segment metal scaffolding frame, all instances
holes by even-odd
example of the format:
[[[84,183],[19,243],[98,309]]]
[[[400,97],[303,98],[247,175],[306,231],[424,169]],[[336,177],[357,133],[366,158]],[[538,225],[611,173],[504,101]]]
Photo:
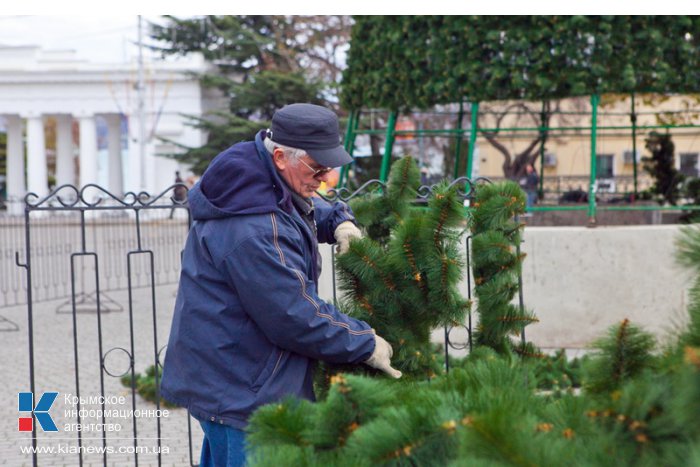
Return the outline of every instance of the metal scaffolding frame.
[[[471,126],[467,129],[462,128],[464,113],[464,102],[460,102],[456,129],[424,129],[396,130],[396,124],[400,111],[390,109],[386,129],[359,129],[361,110],[356,108],[350,112],[345,135],[344,148],[353,156],[357,135],[384,135],[385,139],[379,180],[386,181],[388,174],[392,152],[396,136],[411,135],[446,136],[456,138],[455,153],[455,161],[453,175],[455,179],[461,176],[472,179],[474,153],[478,132],[540,132],[543,138],[539,148],[540,166],[540,194],[543,190],[544,150],[547,136],[552,132],[564,134],[575,131],[588,131],[590,135],[590,175],[588,189],[588,206],[535,206],[528,209],[532,211],[563,211],[574,210],[587,211],[589,225],[595,225],[597,210],[700,210],[700,206],[598,206],[595,195],[596,191],[596,148],[599,130],[616,130],[631,131],[633,152],[636,156],[637,149],[636,140],[637,130],[651,130],[658,129],[665,130],[683,128],[700,128],[700,124],[664,125],[637,125],[637,115],[635,104],[635,95],[631,93],[631,108],[629,113],[618,113],[609,115],[630,115],[630,125],[598,125],[600,97],[597,93],[590,96],[591,109],[590,116],[591,122],[589,126],[569,126],[551,127],[544,125],[547,114],[543,103],[541,114],[542,123],[539,127],[478,128],[479,102],[470,102]],[[459,174],[460,157],[462,140],[469,133],[469,138],[466,170],[464,174]],[[634,155],[633,163],[634,199],[638,199],[638,161]],[[349,166],[345,165],[341,171],[338,186],[343,188],[347,182]]]

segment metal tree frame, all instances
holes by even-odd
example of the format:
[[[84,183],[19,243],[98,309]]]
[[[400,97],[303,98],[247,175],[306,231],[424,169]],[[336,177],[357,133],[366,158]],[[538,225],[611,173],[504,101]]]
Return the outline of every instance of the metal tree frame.
[[[356,197],[364,194],[373,190],[377,190],[384,193],[387,185],[385,180],[374,179],[366,182],[355,191],[351,191],[345,187],[328,190],[327,194],[322,197],[328,201],[342,201],[347,202]],[[467,332],[467,344],[457,344],[450,339],[450,334],[456,328],[453,326],[444,326],[444,345],[445,367],[449,373],[449,349],[464,350],[468,348],[470,353],[473,347],[472,338],[472,313],[470,308],[467,314],[467,324],[461,325]],[[487,177],[481,177],[471,180],[467,177],[458,177],[448,185],[449,188],[456,187],[458,196],[468,206],[474,197],[477,184],[482,183],[493,183]],[[468,234],[465,239],[464,249],[466,262],[465,266],[467,282],[467,297],[470,302],[472,301],[471,261],[470,248],[472,237]],[[421,185],[417,190],[416,204],[421,205],[426,204],[428,199],[433,193],[437,185]],[[335,251],[332,249],[332,267],[333,301],[337,304],[337,292],[335,268]],[[519,269],[518,274],[518,299],[521,313],[524,309],[522,274]],[[521,340],[525,342],[525,333],[524,328],[521,334]],[[516,245],[516,254],[520,256],[520,245]],[[470,208],[465,206],[465,214]]]

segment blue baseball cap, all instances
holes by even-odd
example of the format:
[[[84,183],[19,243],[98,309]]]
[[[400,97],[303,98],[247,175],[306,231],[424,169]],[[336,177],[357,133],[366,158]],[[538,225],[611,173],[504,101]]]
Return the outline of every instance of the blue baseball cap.
[[[313,160],[322,166],[331,167],[338,167],[354,161],[341,144],[338,118],[334,112],[324,107],[306,103],[294,103],[286,106],[276,111],[272,118],[271,129],[267,132],[267,136],[276,143],[306,151]]]

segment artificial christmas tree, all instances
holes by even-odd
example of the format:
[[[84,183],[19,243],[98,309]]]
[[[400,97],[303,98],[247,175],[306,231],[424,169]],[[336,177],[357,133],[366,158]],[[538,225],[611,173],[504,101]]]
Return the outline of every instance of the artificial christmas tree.
[[[535,348],[521,339],[519,343],[514,343],[510,336],[521,337],[525,326],[537,321],[533,314],[512,303],[519,286],[519,277],[524,254],[519,253],[519,248],[523,226],[515,219],[525,211],[524,192],[513,182],[495,184],[485,184],[477,186],[470,223],[472,234],[472,248],[475,288],[474,292],[478,301],[479,322],[475,335],[476,344],[490,347],[502,353],[513,350],[524,356],[542,356]]]
[[[463,203],[456,188],[444,183],[434,187],[426,207],[411,205],[416,198],[420,172],[411,156],[398,161],[393,165],[387,185],[382,192],[375,191],[353,201],[351,205],[359,223],[366,229],[367,237],[352,241],[348,252],[337,257],[338,284],[344,295],[339,307],[345,312],[367,322],[392,345],[394,350],[393,365],[404,373],[404,379],[421,379],[431,378],[442,371],[442,363],[430,339],[430,333],[436,326],[447,325],[453,326],[462,323],[470,304],[458,291],[457,286],[462,276],[464,254],[460,249],[460,237],[464,219]],[[370,373],[374,370],[353,366],[327,366],[325,374],[326,383],[338,372],[357,372]]]

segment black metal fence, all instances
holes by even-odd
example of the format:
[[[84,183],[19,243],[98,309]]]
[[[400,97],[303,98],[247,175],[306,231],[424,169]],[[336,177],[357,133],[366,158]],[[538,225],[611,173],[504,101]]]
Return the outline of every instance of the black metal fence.
[[[11,230],[24,233],[24,247],[15,253],[15,263],[26,271],[21,280],[3,279],[9,297],[18,304],[21,288],[26,292],[30,391],[37,402],[43,394],[63,392],[54,415],[68,438],[55,437],[43,424],[40,438],[35,422],[32,426],[32,459],[35,466],[39,464],[38,439],[48,442],[69,439],[78,444],[68,462],[83,465],[86,458],[94,463],[96,452],[105,466],[110,458],[139,464],[139,455],[147,451],[150,461],[163,465],[162,425],[165,413],[159,398],[155,398],[155,409],[147,405],[140,407],[137,395],[136,362],[149,362],[155,368],[160,368],[164,330],[160,330],[156,286],[176,281],[179,274],[181,251],[190,223],[189,210],[185,201],[177,201],[173,193],[185,185],[176,184],[154,197],[144,193],[128,193],[122,199],[95,185],[87,185],[80,190],[70,185],[60,187],[42,199],[30,193],[25,199],[24,219],[21,225],[13,220]],[[35,314],[39,302],[64,297],[68,299],[57,306],[53,315],[70,314],[70,319],[51,320],[44,309]],[[66,332],[72,335],[72,348],[47,348],[43,341],[52,341],[51,332]],[[65,378],[49,383],[56,373],[72,371],[74,383],[70,389],[65,386]],[[126,376],[131,383],[125,397],[119,379]],[[109,294],[123,289],[119,300],[113,300]],[[148,450],[143,449],[144,439],[151,439]],[[153,376],[157,388],[159,376],[157,370]],[[31,412],[35,421],[41,421],[36,415],[37,408]],[[108,316],[126,310],[114,319]],[[189,463],[194,464],[190,447]],[[54,463],[55,456],[44,459]]]
[[[195,466],[191,418],[186,413],[165,425],[160,399],[156,397],[155,407],[141,403],[137,395],[136,366],[161,368],[168,329],[158,325],[173,309],[162,310],[156,290],[158,285],[176,282],[179,275],[181,252],[191,220],[186,201],[178,202],[173,195],[178,183],[156,196],[131,193],[120,199],[94,184],[79,189],[64,185],[40,200],[30,193],[25,200],[24,218],[7,223],[15,239],[21,234],[24,238],[24,248],[19,248],[13,259],[26,274],[3,274],[2,284],[6,302],[21,303],[21,294],[26,293],[30,389],[34,395],[55,389],[46,375],[52,371],[73,372],[70,393],[59,405],[64,411],[65,427],[82,427],[88,424],[103,427],[95,433],[83,430],[65,434],[80,447],[101,447],[98,461],[83,448],[64,463],[102,462],[105,466],[114,461],[139,464],[140,443],[149,438],[154,446],[145,462],[170,465],[177,462],[161,455],[162,442],[175,430],[174,442],[182,444],[185,424],[188,442],[186,461]],[[444,345],[447,371],[449,367],[448,349],[471,350],[472,313],[462,326],[444,329]],[[47,350],[36,338],[39,327],[53,326],[70,334],[73,340],[67,348]],[[325,199],[347,201],[369,190],[385,188],[383,182],[372,180],[353,192],[343,189],[329,192]],[[473,196],[476,181],[460,178],[453,182],[466,205]],[[51,314],[35,313],[38,302],[65,298]],[[467,292],[471,300],[470,238],[465,238]],[[32,446],[36,449],[39,440],[43,443],[53,439],[44,432],[37,438],[37,428],[32,426]],[[418,191],[417,203],[424,203],[435,187],[423,186]],[[119,379],[126,376],[131,381],[124,397]],[[124,422],[124,432],[113,433],[105,428]],[[460,341],[452,336],[458,328],[467,334]],[[3,260],[8,256],[9,240],[3,240]],[[144,410],[157,416],[141,418],[137,413]],[[129,450],[110,451],[109,447],[125,445]],[[33,452],[33,464],[39,465],[39,453]],[[336,300],[335,271],[333,266],[333,296]],[[159,374],[157,370],[153,376],[157,389]]]

